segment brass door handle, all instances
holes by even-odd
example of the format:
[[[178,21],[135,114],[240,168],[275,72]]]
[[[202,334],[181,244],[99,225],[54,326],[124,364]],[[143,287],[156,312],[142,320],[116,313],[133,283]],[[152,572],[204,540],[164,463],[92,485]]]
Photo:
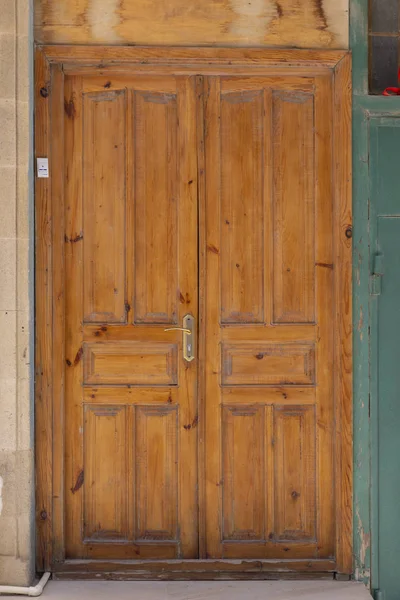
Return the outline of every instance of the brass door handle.
[[[183,327],[173,327],[164,329],[164,331],[173,331],[175,330],[183,332],[183,358],[188,362],[193,361],[195,357],[194,350],[194,328],[195,324],[194,317],[190,314],[186,314],[183,319]]]

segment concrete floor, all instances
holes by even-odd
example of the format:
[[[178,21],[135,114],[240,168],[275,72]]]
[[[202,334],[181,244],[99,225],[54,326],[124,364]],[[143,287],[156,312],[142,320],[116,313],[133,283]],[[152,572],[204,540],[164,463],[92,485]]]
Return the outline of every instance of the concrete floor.
[[[43,598],[51,600],[167,600],[304,600],[371,600],[371,596],[363,584],[352,582],[320,581],[281,581],[247,582],[243,581],[227,582],[145,582],[133,581],[129,582],[87,581],[49,581],[43,593]]]

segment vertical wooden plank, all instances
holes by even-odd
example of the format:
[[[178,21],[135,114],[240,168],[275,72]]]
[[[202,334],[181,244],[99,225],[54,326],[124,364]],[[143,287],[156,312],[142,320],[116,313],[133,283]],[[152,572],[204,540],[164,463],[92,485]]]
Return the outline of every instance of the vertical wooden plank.
[[[198,183],[198,256],[199,263],[198,268],[198,284],[199,288],[198,301],[198,395],[198,415],[199,419],[198,430],[198,478],[199,534],[198,559],[205,558],[206,552],[206,453],[205,439],[206,393],[206,379],[205,375],[206,347],[205,329],[206,317],[206,297],[205,293],[206,277],[206,260],[207,256],[206,243],[206,198],[205,175],[205,112],[204,108],[205,98],[205,84],[203,76],[196,76],[196,104],[195,109],[197,117],[197,161]]]
[[[273,318],[275,323],[314,323],[315,313],[315,241],[314,218],[315,207],[314,188],[315,171],[314,166],[314,115],[313,96],[304,92],[273,92],[273,170],[274,174],[273,197],[274,256],[273,307]]]
[[[264,406],[242,406],[233,407],[224,406],[222,410],[222,475],[224,483],[223,494],[223,540],[264,540],[264,509],[265,503],[264,492],[265,486],[264,479],[265,475],[264,454]]]
[[[83,313],[85,322],[119,323],[126,321],[126,259],[125,255],[126,243],[125,235],[126,213],[126,116],[127,102],[125,90],[84,94],[82,120],[83,118],[83,230],[77,234],[83,236],[84,281],[83,286]]]
[[[351,143],[351,57],[347,54],[336,67],[334,75],[334,137],[333,141],[334,163],[334,248],[335,264],[340,265],[335,271],[335,305],[336,309],[335,322],[335,376],[336,410],[336,500],[337,569],[344,573],[351,573],[353,568],[352,553],[352,477],[353,473],[352,436],[352,294],[351,275],[352,253],[352,219],[351,202],[352,180]]]
[[[354,224],[353,233],[353,316],[355,325],[353,335],[353,351],[357,359],[354,363],[353,375],[354,379],[354,397],[353,401],[354,419],[353,437],[354,451],[354,503],[353,525],[354,533],[354,572],[356,580],[361,580],[368,585],[371,576],[377,587],[379,586],[376,576],[376,571],[371,564],[371,527],[370,522],[371,514],[370,495],[371,484],[370,427],[373,420],[373,409],[370,405],[370,360],[369,337],[370,324],[369,319],[369,277],[370,273],[369,224],[369,203],[365,199],[369,197],[368,170],[369,148],[368,144],[369,118],[358,98],[354,98],[353,125],[353,161],[354,165],[353,194]]]
[[[52,297],[53,301],[53,353],[52,357],[53,377],[53,534],[53,560],[60,563],[64,558],[64,471],[64,386],[65,348],[64,344],[65,324],[64,288],[65,284],[64,261],[64,145],[64,75],[60,65],[52,65],[51,102],[51,129],[52,133],[51,152],[49,163],[51,179],[53,269],[52,277],[53,281]]]
[[[127,454],[131,441],[127,426],[127,407],[123,406],[92,405],[87,404],[84,409],[84,469],[86,480],[84,491],[83,513],[84,517],[83,526],[83,538],[87,541],[122,541],[128,539],[128,484],[129,480]]]
[[[83,377],[82,360],[83,353],[82,344],[83,322],[83,239],[80,235],[83,231],[83,198],[82,194],[83,180],[82,164],[83,142],[82,112],[83,108],[82,78],[73,76],[65,78],[64,98],[65,108],[65,173],[69,175],[65,179],[65,279],[68,283],[65,287],[65,313],[66,317],[65,338],[65,418],[66,422],[65,439],[65,506],[66,510],[65,525],[65,552],[70,555],[81,556],[82,520],[82,503],[84,475],[83,464],[83,427],[82,384]]]
[[[350,46],[352,50],[353,68],[353,83],[355,95],[366,96],[368,93],[368,56],[369,38],[368,34],[369,26],[368,20],[369,14],[369,0],[350,0]]]
[[[317,483],[317,507],[318,554],[320,558],[334,555],[335,546],[334,463],[335,390],[333,377],[334,367],[334,295],[334,270],[339,267],[334,265],[332,232],[333,228],[333,192],[332,183],[333,171],[332,167],[333,109],[333,74],[316,78],[315,103],[315,160],[317,177],[315,183],[315,231],[316,299],[316,319],[318,330],[318,342],[316,346],[316,429],[317,465],[318,478]]]
[[[207,467],[205,487],[206,501],[206,557],[221,558],[222,554],[221,540],[222,536],[221,526],[222,504],[221,455],[221,412],[219,403],[220,391],[220,329],[219,320],[221,312],[220,283],[220,225],[221,221],[220,206],[221,187],[220,178],[220,79],[216,77],[208,77],[206,84],[205,117],[206,124],[205,149],[207,179],[206,194],[206,277],[205,284],[206,306],[205,338],[206,354],[206,376],[205,397],[207,402],[205,424],[207,435],[207,444],[205,450],[207,458]]]
[[[177,136],[177,143],[179,163],[178,192],[179,203],[182,209],[178,211],[179,252],[177,257],[179,278],[179,288],[174,287],[172,278],[169,285],[172,292],[176,291],[178,324],[181,325],[185,314],[190,313],[195,319],[195,357],[198,352],[197,344],[198,332],[197,320],[198,308],[198,200],[196,96],[196,86],[195,77],[177,77],[177,102],[179,121]],[[179,493],[180,556],[187,558],[196,558],[198,554],[198,496],[197,489],[198,463],[198,402],[197,398],[198,384],[198,359],[188,362],[183,359],[181,331],[176,333],[179,344],[179,381],[178,400],[180,408],[179,413],[179,448],[180,470]]]
[[[263,176],[264,106],[262,90],[253,90],[225,93],[221,95],[220,143],[221,161],[221,323],[260,323],[264,322],[264,220]]]
[[[379,98],[368,96],[368,30],[369,0],[350,0],[350,46],[352,50],[353,117],[353,206],[354,216],[353,239],[353,318],[356,325],[353,335],[353,351],[358,360],[354,362],[353,376],[354,380],[354,398],[353,402],[354,418],[353,438],[354,448],[354,503],[353,523],[354,533],[354,568],[355,578],[369,585],[371,577],[373,587],[379,587],[377,570],[371,562],[371,511],[370,494],[371,478],[370,467],[371,463],[370,418],[370,364],[369,333],[370,327],[368,306],[369,302],[370,251],[369,246],[369,217],[370,203],[365,200],[369,197],[368,172],[368,148],[369,120],[367,109],[375,107],[377,101],[385,101],[384,111],[397,110],[398,98]],[[372,535],[373,547],[379,535]]]
[[[35,464],[37,485],[36,490],[36,565],[38,572],[50,570],[52,562],[52,541],[53,537],[52,526],[53,517],[52,510],[52,421],[53,417],[52,396],[52,327],[53,323],[52,286],[52,247],[50,179],[36,177],[35,192],[36,283],[35,288]],[[48,157],[50,153],[51,125],[50,120],[50,68],[43,51],[39,47],[35,52],[35,157]]]

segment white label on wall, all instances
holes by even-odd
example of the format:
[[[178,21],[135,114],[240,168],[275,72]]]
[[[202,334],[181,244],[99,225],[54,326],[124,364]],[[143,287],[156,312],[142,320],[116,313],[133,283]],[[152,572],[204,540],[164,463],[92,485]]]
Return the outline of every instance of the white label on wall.
[[[48,158],[37,158],[37,174],[38,178],[47,178],[49,177],[48,168]]]

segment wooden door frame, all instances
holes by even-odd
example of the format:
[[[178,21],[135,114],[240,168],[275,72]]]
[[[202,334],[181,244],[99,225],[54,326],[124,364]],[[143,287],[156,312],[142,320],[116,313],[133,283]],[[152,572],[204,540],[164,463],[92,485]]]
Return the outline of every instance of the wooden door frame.
[[[36,46],[35,57],[35,157],[49,157],[50,178],[36,178],[35,193],[36,244],[35,355],[36,527],[37,535],[36,554],[38,571],[53,570],[60,576],[89,576],[94,570],[116,578],[211,578],[225,573],[228,578],[257,578],[302,576],[313,577],[336,572],[349,574],[353,571],[352,548],[352,344],[351,239],[352,234],[351,205],[351,60],[349,52],[338,50],[299,50],[244,48],[176,48],[96,46],[57,46]],[[95,70],[104,74],[110,70],[128,74],[141,72],[204,75],[228,75],[234,67],[236,74],[292,74],[310,76],[331,71],[334,83],[333,165],[334,181],[334,241],[335,263],[341,266],[334,272],[335,292],[335,420],[336,428],[335,449],[336,549],[335,560],[278,561],[274,560],[234,561],[225,560],[157,561],[136,561],[126,564],[86,561],[66,561],[64,556],[63,507],[63,408],[64,322],[63,273],[64,251],[63,226],[64,212],[63,208],[64,164],[63,118],[70,107],[64,104],[63,82],[66,71],[77,74]],[[204,278],[204,268],[200,267],[200,287]],[[200,428],[199,439],[204,439]]]

